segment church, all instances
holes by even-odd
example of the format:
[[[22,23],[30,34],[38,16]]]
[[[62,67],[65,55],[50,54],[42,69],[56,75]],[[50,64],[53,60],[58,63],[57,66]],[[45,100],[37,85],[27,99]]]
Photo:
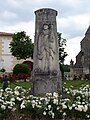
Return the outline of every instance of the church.
[[[80,43],[81,49],[77,56],[76,57],[76,61],[75,65],[74,62],[71,58],[70,65],[70,75],[73,79],[75,77],[73,76],[81,77],[79,76],[89,75],[90,73],[90,26],[89,26],[85,34],[85,36],[81,41]]]
[[[4,32],[0,32],[0,71],[3,67],[6,71],[7,72],[12,72],[13,68],[16,64],[24,63],[28,64],[31,69],[32,69],[33,64],[33,60],[32,62],[31,58],[29,58],[25,60],[24,59],[18,60],[13,56],[12,55],[10,51],[10,47],[9,49],[10,46],[9,45],[12,40],[12,38],[13,34],[11,33]]]

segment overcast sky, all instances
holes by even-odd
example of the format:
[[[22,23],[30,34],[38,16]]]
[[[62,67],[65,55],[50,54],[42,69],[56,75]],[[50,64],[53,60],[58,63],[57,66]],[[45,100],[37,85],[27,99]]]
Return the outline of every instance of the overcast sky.
[[[84,36],[84,35],[86,31],[89,26],[90,22],[90,0],[52,0],[0,0],[0,32],[12,32],[12,33],[20,31],[25,31],[33,40],[33,38],[35,31],[35,16],[34,11],[41,8],[50,8],[54,9],[58,11],[57,22],[57,31],[62,33],[62,37],[66,39],[67,41],[67,45],[66,50],[68,54],[68,56],[65,61],[65,64],[69,64],[69,63],[72,58],[75,62],[75,58],[78,53],[80,50],[80,42]]]

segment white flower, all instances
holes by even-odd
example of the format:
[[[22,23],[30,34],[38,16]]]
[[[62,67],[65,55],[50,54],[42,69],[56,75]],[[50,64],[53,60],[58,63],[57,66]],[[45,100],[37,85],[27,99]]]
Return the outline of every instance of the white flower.
[[[75,107],[76,110],[81,111],[83,110],[83,105],[77,105],[79,106]]]
[[[52,109],[51,108],[51,105],[48,105],[48,110]]]
[[[90,115],[87,115],[87,118],[90,118]]]
[[[82,102],[83,105],[85,105],[85,102]]]
[[[53,119],[55,115],[52,110],[47,113],[52,116]]]
[[[77,103],[80,104],[82,103],[78,101]]]
[[[3,103],[4,102],[1,98],[0,101],[1,102]]]
[[[32,104],[33,109],[35,106],[35,104]]]
[[[3,89],[0,89],[0,92],[3,92]]]
[[[59,110],[59,106],[58,105],[57,110]]]
[[[51,115],[52,111],[52,110],[47,113],[50,115]]]
[[[68,94],[71,92],[67,91],[67,95]]]
[[[66,82],[64,82],[64,85],[66,85]]]
[[[72,103],[72,107],[75,107],[77,105],[73,104]]]
[[[21,109],[25,108],[25,105],[23,104],[21,104],[20,108],[21,106]]]
[[[53,96],[57,98],[58,97],[58,93],[54,92],[53,95]]]
[[[86,105],[84,105],[83,110],[85,113],[88,109],[88,106]]]
[[[17,87],[16,85],[15,90],[20,89],[22,89],[22,87],[18,86]]]
[[[44,110],[43,115],[46,115],[46,111],[45,112]]]
[[[46,96],[52,96],[52,93],[46,93]]]
[[[8,109],[12,109],[12,107],[10,106],[8,106]]]
[[[1,105],[1,108],[5,110],[6,108],[6,106],[5,105]]]
[[[15,98],[11,98],[10,101],[15,101]]]
[[[35,103],[35,100],[32,100],[32,104]]]
[[[76,98],[79,100],[82,98],[79,96]]]
[[[64,109],[68,108],[67,107],[63,102],[62,107]]]
[[[52,118],[54,118],[55,115],[52,111],[51,116],[52,114]]]
[[[12,111],[15,111],[16,109],[17,108],[12,108],[11,112]]]
[[[58,105],[58,99],[54,99],[53,102],[54,104]]]
[[[65,91],[68,91],[68,88],[65,88]]]
[[[18,97],[16,98],[18,101],[22,101],[24,99],[19,97]]]
[[[41,101],[39,101],[39,105],[41,105]]]
[[[72,110],[72,106],[68,108],[70,109],[68,110]]]
[[[14,91],[15,95],[18,95],[16,96],[20,95],[19,91]]]
[[[63,115],[64,116],[67,114],[64,112]]]
[[[25,109],[25,105],[23,101],[20,106],[22,110],[24,107]]]
[[[0,90],[0,98],[1,98],[3,94]]]
[[[15,103],[11,101],[10,104],[10,106],[14,106],[15,104]]]
[[[40,101],[44,100],[44,98],[40,98]]]
[[[36,105],[37,108],[41,108],[43,106],[39,105]]]
[[[30,100],[27,100],[27,102],[30,102]]]
[[[85,96],[88,97],[88,92],[85,92]]]

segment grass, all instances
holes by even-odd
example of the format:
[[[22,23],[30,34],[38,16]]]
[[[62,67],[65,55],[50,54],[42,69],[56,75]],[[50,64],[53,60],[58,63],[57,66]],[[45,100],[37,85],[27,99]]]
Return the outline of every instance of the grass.
[[[30,87],[30,82],[20,82],[16,83],[12,83],[11,85],[11,88],[15,88],[17,86],[22,86],[22,88],[27,89],[31,88]]]
[[[16,86],[22,86],[22,88],[27,89],[31,88],[30,87],[30,82],[26,82],[22,81],[24,82],[12,82],[11,84],[9,83],[10,88],[14,89]],[[2,87],[3,83],[0,83],[0,87]]]
[[[78,89],[79,88],[83,85],[84,86],[88,84],[89,84],[90,80],[63,80],[62,84],[64,85],[62,86],[69,88],[71,86],[73,86],[74,89]]]
[[[90,80],[63,80],[62,82],[62,86],[69,88],[71,86],[73,86],[74,89],[78,89],[79,88],[83,85],[84,86],[90,83]],[[13,82],[10,84],[9,82],[9,86],[13,89],[17,86],[21,86],[26,89],[29,89],[30,87],[30,82],[26,82],[22,81],[24,82]],[[2,84],[4,83],[0,83],[0,87],[2,87]]]

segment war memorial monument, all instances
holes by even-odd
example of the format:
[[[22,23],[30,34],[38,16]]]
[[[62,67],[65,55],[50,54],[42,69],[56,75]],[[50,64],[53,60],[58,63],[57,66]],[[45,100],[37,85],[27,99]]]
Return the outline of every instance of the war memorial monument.
[[[58,49],[59,47],[57,37],[57,25],[56,21],[57,11],[53,9],[47,8],[42,8],[44,9],[40,9],[36,11],[35,12],[35,31],[34,46],[34,50],[33,61],[34,59],[33,67],[32,78],[32,82],[31,93],[34,95],[41,95],[41,94],[57,92],[60,94],[62,93],[62,82],[60,69],[59,64],[59,53]]]

